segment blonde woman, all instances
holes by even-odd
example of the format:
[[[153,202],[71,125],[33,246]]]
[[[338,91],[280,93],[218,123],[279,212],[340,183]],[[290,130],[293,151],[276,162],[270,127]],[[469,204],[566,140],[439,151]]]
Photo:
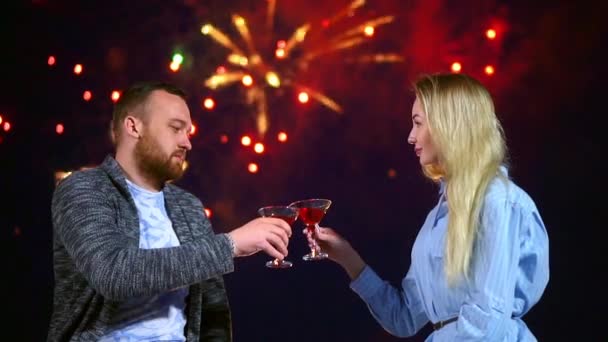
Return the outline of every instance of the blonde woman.
[[[541,299],[549,278],[548,251],[548,237],[538,209],[527,193],[510,180],[504,165],[506,149],[502,128],[496,117],[492,100],[487,90],[476,79],[460,74],[440,74],[423,77],[414,84],[416,98],[412,110],[413,126],[408,139],[418,157],[425,175],[439,184],[438,204],[431,210],[418,234],[411,253],[411,265],[399,289],[384,281],[367,265],[349,243],[330,228],[319,228],[315,235],[324,251],[346,270],[352,281],[350,286],[366,303],[375,319],[391,334],[404,337],[414,335],[430,321],[435,329],[426,341],[536,341],[535,337],[521,318]]]

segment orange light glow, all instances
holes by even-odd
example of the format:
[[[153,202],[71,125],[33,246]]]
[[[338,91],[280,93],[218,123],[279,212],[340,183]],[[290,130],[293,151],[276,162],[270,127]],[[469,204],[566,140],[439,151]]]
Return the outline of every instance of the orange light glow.
[[[207,218],[211,218],[212,216],[212,212],[209,208],[205,208],[204,210],[207,217]]]
[[[263,144],[261,143],[256,143],[254,146],[254,151],[259,154],[262,154],[264,152],[265,148]]]
[[[452,72],[457,73],[459,73],[462,69],[462,65],[458,62],[454,62],[453,64],[452,62],[451,68]]]
[[[196,132],[197,131],[197,127],[193,124],[192,124],[189,134],[190,135],[194,135]]]
[[[8,122],[4,122],[3,127],[4,131],[7,132],[11,129],[11,124],[7,121]]]
[[[286,45],[286,41],[284,40],[281,40],[277,41],[277,48],[282,49],[284,49]]]
[[[280,59],[281,59],[285,57],[285,50],[281,48],[277,48],[275,52],[275,56]]]
[[[49,56],[47,60],[47,64],[50,66],[54,66],[56,62],[56,58],[53,56]]]
[[[259,170],[259,168],[257,164],[253,163],[249,163],[248,166],[248,171],[251,173],[257,173]]]
[[[224,144],[228,143],[229,139],[227,135],[226,134],[222,134],[220,137],[220,141],[223,145]]]
[[[253,83],[253,78],[249,75],[245,75],[244,77],[243,75],[242,81],[243,85],[247,86],[251,86]]]
[[[248,136],[243,136],[241,139],[241,144],[244,146],[250,146],[252,142],[251,138]]]
[[[373,26],[366,26],[364,29],[364,34],[369,37],[373,36],[374,35],[375,29]]]
[[[209,110],[213,109],[215,106],[215,101],[211,98],[205,98],[203,102],[204,109],[205,108]]]
[[[278,141],[282,142],[286,142],[288,138],[288,137],[287,133],[283,132],[279,132],[277,136]]]
[[[0,116],[0,124],[1,124],[3,120],[2,116]]]
[[[92,96],[92,95],[91,91],[87,90],[86,91],[85,90],[83,94],[83,98],[86,102],[87,101],[91,100]]]
[[[307,103],[309,101],[309,97],[308,93],[304,92],[300,92],[298,95],[298,100],[302,103]]]
[[[497,36],[497,32],[493,29],[488,29],[486,32],[486,37],[491,40],[495,39]]]
[[[493,75],[495,71],[494,67],[491,65],[487,65],[484,70],[484,72],[488,75]]]
[[[180,67],[180,64],[175,62],[171,62],[169,68],[174,72],[175,72],[179,71]]]
[[[111,95],[111,99],[113,102],[117,102],[120,98],[121,95],[119,91],[117,90],[113,90],[115,91],[112,91]]]
[[[74,72],[76,75],[80,75],[81,74],[83,70],[83,66],[80,64],[76,64],[74,67]]]
[[[216,73],[218,74],[222,74],[226,72],[226,68],[223,66],[218,66],[216,69]]]
[[[55,129],[57,134],[60,135],[64,133],[64,125],[60,123],[58,124],[57,124]]]

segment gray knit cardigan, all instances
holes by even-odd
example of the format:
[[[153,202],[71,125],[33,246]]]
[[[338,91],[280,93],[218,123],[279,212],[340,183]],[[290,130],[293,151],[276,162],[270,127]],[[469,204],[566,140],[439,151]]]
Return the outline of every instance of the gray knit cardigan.
[[[49,326],[48,341],[95,341],[105,334],[108,326],[114,319],[118,305],[128,298],[152,295],[173,289],[189,286],[186,309],[187,321],[185,332],[188,341],[231,341],[231,316],[222,275],[234,271],[231,245],[225,234],[215,234],[199,200],[191,194],[172,184],[167,184],[163,190],[167,212],[180,243],[177,247],[154,249],[139,249],[139,225],[137,209],[128,189],[123,171],[114,158],[108,156],[100,166],[88,170],[75,172],[60,183],[53,194],[52,215],[54,235],[54,268],[55,282],[53,312]]]

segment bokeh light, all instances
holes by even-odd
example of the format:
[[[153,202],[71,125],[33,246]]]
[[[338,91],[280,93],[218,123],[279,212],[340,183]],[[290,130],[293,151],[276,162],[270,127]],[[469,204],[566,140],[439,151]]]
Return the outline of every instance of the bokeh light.
[[[203,101],[203,107],[209,110],[213,109],[215,106],[215,101],[211,98],[205,98]]]
[[[112,91],[111,95],[111,99],[113,102],[117,102],[120,98],[121,95],[120,92],[121,91],[115,90],[113,91]]]
[[[60,123],[56,125],[55,130],[58,135],[59,135],[63,134],[65,129],[63,124]]]
[[[242,81],[243,85],[247,86],[251,86],[253,83],[253,78],[249,75],[245,75],[244,77],[243,75]]]
[[[288,137],[287,133],[283,132],[279,132],[277,136],[278,141],[282,142],[286,142],[288,138]]]
[[[497,36],[497,32],[493,29],[488,29],[486,32],[486,37],[491,40],[495,39]]]
[[[304,92],[300,92],[298,95],[298,101],[302,103],[307,103],[309,101],[309,97],[308,93]]]
[[[255,163],[249,163],[248,166],[248,170],[249,172],[254,174],[258,172],[259,170],[259,168],[257,164]]]
[[[248,136],[243,136],[241,139],[241,144],[244,146],[250,146],[252,142],[252,139]]]
[[[265,148],[263,144],[261,143],[256,143],[254,146],[254,151],[259,154],[262,154],[264,152]]]
[[[489,76],[494,74],[495,72],[495,70],[493,66],[492,65],[488,65],[484,68],[484,72],[488,75],[489,75]]]

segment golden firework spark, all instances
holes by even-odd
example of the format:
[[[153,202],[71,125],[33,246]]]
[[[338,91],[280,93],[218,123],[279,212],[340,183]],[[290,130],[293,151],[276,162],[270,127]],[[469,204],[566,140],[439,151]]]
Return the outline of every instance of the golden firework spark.
[[[298,76],[306,70],[310,62],[323,56],[340,51],[352,49],[369,41],[371,35],[366,33],[378,27],[393,22],[394,16],[382,16],[355,25],[309,47],[305,45],[310,32],[315,30],[310,22],[297,27],[289,38],[276,48],[274,59],[266,61],[255,46],[255,38],[257,34],[273,34],[274,19],[276,11],[276,0],[267,0],[265,33],[251,31],[245,18],[237,14],[232,15],[232,22],[245,46],[239,46],[228,36],[211,24],[202,25],[201,32],[228,50],[227,62],[235,70],[226,70],[222,68],[205,80],[205,86],[215,90],[241,81],[246,88],[246,103],[255,109],[257,131],[262,138],[269,127],[267,99],[269,95],[265,90],[272,88],[290,87],[305,92],[313,99],[335,112],[342,113],[343,109],[337,102],[321,91],[298,81]],[[345,63],[394,63],[404,61],[400,55],[391,53],[355,55],[345,58]],[[322,23],[326,28],[348,17],[353,17],[356,11],[365,5],[365,0],[355,0]],[[282,75],[274,63],[279,59],[284,67],[280,70],[290,70]],[[292,58],[294,50],[299,48],[303,52]]]

